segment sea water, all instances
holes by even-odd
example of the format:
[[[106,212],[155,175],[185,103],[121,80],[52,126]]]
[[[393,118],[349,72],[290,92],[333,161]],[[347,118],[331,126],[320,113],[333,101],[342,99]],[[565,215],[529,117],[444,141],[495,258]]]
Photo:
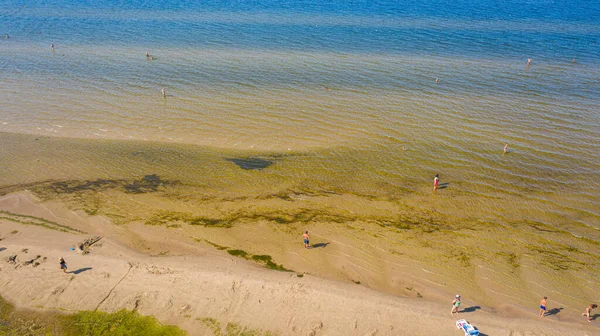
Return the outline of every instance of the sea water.
[[[551,225],[599,241],[600,232],[600,1],[455,0],[393,1],[157,1],[3,0],[0,9],[0,132],[76,138],[129,140],[196,145],[226,151],[291,154],[287,162],[264,169],[284,181],[306,176],[342,190],[380,197],[395,197],[400,193],[406,204],[464,217],[503,222],[529,221]],[[1,184],[18,183],[17,173],[0,172]],[[447,188],[432,193],[432,181],[436,173]],[[3,157],[4,164],[19,157]],[[176,176],[177,169],[163,169]]]

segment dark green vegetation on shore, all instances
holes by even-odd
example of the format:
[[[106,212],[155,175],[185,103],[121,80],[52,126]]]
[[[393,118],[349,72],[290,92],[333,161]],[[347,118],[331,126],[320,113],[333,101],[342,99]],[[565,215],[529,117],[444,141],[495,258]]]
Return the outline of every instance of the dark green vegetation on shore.
[[[256,330],[245,327],[240,325],[236,323],[229,323],[225,326],[225,330],[222,329],[220,322],[213,318],[198,318],[197,320],[201,321],[204,325],[212,331],[215,336],[275,336],[279,334],[268,331]]]
[[[249,260],[251,260],[264,265],[267,268],[280,271],[289,272],[294,272],[291,270],[287,269],[281,265],[273,262],[272,257],[268,255],[254,255],[250,254],[245,251],[236,249],[231,249],[226,251],[231,255]]]
[[[184,331],[175,326],[165,326],[161,324],[153,317],[143,316],[135,311],[122,310],[112,313],[108,313],[97,311],[84,311],[71,315],[64,315],[52,312],[40,312],[17,310],[10,304],[0,297],[0,335],[10,336],[14,335],[49,336],[75,336],[79,335],[102,336],[136,335],[145,336],[170,336],[187,335]]]

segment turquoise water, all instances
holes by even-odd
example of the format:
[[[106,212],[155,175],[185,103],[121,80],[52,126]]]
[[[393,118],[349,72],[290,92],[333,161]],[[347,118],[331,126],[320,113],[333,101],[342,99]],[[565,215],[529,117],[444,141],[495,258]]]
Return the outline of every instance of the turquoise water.
[[[417,2],[379,1],[326,2],[312,1],[252,1],[21,1],[7,0],[0,6],[0,34],[11,36],[0,41],[0,131],[81,138],[131,139],[194,144],[232,149],[314,153],[314,160],[301,166],[307,174],[313,171],[329,183],[390,195],[396,188],[415,191],[405,202],[428,208],[431,204],[431,181],[436,172],[452,186],[436,198],[435,209],[461,215],[510,221],[533,220],[565,228],[576,234],[600,239],[600,17],[600,1],[421,1]],[[502,155],[503,144],[509,143],[510,153]],[[146,59],[146,50],[156,59]]]

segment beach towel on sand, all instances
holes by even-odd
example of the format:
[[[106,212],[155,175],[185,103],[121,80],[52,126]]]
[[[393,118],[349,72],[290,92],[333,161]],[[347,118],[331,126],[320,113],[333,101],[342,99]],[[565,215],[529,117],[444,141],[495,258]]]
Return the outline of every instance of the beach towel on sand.
[[[466,320],[462,319],[463,320],[457,320],[456,323],[456,327],[459,329],[463,330],[465,334],[463,335],[468,336],[476,336],[480,334],[478,330]]]

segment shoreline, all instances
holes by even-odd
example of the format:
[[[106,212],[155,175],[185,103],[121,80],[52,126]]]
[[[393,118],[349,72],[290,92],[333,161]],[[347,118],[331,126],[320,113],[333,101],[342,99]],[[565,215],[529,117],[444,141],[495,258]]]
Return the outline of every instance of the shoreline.
[[[286,258],[285,254],[272,253],[274,261],[290,268],[295,272],[280,272],[267,269],[259,264],[235,257],[208,244],[224,233],[204,234],[201,242],[182,234],[167,234],[172,228],[142,225],[115,225],[102,216],[89,216],[80,211],[71,211],[58,202],[42,202],[29,193],[21,192],[0,197],[0,209],[45,220],[87,233],[63,232],[36,225],[25,225],[4,219],[0,220],[0,245],[7,249],[0,252],[3,260],[9,254],[16,254],[20,263],[29,256],[39,255],[47,257],[48,262],[36,267],[29,266],[11,267],[3,262],[0,280],[3,289],[1,295],[19,307],[34,308],[42,307],[60,311],[137,309],[142,315],[155,315],[162,323],[178,325],[194,335],[211,335],[212,331],[201,320],[214,319],[223,325],[234,323],[255,330],[270,331],[274,333],[303,335],[312,332],[325,334],[342,331],[347,335],[382,334],[397,335],[456,334],[453,321],[465,317],[488,335],[515,335],[540,332],[544,335],[557,335],[579,330],[590,333],[599,327],[597,321],[590,325],[579,319],[580,311],[566,307],[542,322],[536,321],[535,310],[513,305],[487,305],[473,299],[469,291],[461,291],[468,313],[453,317],[448,316],[449,304],[442,304],[452,290],[439,291],[426,285],[408,291],[403,295],[392,293],[369,279],[369,270],[353,269],[358,278],[352,280],[320,270],[331,266],[319,260],[343,246],[339,239],[322,248],[304,251],[300,245],[298,251],[310,253],[308,265]],[[68,248],[91,235],[104,236],[101,246],[93,247],[89,255],[81,255]],[[71,270],[84,270],[73,276],[62,274],[55,263],[59,256],[65,257]],[[409,266],[396,281],[418,274]],[[246,227],[242,229],[250,241],[254,233]],[[549,309],[560,308],[550,296]],[[353,260],[349,255],[343,265],[350,266]],[[420,330],[416,332],[408,326],[419,324]],[[316,242],[321,240],[320,234],[310,238]],[[262,254],[264,250],[252,250],[252,254]]]

